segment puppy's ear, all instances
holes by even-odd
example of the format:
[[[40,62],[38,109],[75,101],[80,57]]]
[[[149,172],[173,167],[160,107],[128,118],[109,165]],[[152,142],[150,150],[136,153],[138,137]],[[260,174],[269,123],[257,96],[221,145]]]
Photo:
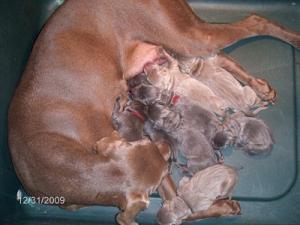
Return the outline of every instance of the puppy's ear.
[[[227,139],[227,137],[225,133],[223,132],[218,132],[213,139],[213,147],[217,149],[218,149],[226,145]]]

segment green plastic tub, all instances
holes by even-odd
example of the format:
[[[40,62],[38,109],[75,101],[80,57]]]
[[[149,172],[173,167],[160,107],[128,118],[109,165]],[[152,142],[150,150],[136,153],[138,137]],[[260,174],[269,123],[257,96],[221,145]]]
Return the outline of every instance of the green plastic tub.
[[[238,61],[250,72],[268,80],[278,92],[278,100],[276,105],[260,113],[259,116],[264,119],[273,131],[276,143],[272,154],[267,157],[248,157],[238,151],[227,149],[225,153],[225,161],[239,169],[239,183],[234,194],[234,198],[240,200],[242,209],[242,216],[202,220],[193,224],[300,224],[300,180],[298,175],[300,158],[298,154],[299,146],[298,140],[300,94],[300,51],[281,41],[267,37],[261,37],[244,40],[224,50]],[[16,198],[17,191],[22,188],[15,174],[10,158],[7,140],[7,110],[15,89],[19,81],[35,39],[47,19],[64,0],[0,0],[0,60],[1,64],[0,81],[0,225],[23,224],[29,225],[42,224],[85,224],[114,224],[114,216],[117,212],[117,208],[96,206],[81,209],[75,212],[67,212],[55,206],[50,206],[34,204],[24,204],[20,205]],[[190,1],[191,5],[202,18],[210,22],[221,23],[232,22],[241,19],[251,13],[258,13],[296,31],[300,32],[300,1],[234,1],[210,1]],[[155,195],[151,199],[150,207],[139,215],[137,219],[140,224],[155,224],[155,215],[161,204],[160,198]]]

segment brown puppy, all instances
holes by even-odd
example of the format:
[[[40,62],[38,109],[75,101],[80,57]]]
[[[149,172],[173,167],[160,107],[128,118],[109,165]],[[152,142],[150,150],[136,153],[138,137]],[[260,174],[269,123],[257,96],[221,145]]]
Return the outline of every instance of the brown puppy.
[[[198,172],[191,178],[185,177],[181,179],[177,192],[178,196],[169,201],[165,201],[157,216],[159,224],[163,225],[180,224],[184,220],[195,217],[194,213],[198,214],[197,218],[201,219],[200,215],[205,212],[209,211],[213,211],[215,207],[221,208],[223,211],[213,215],[216,217],[221,216],[236,215],[240,213],[240,205],[235,201],[229,200],[225,200],[226,198],[231,197],[233,190],[237,182],[237,174],[233,168],[225,165],[214,165]],[[204,213],[202,218],[205,218]]]
[[[221,49],[243,38],[260,35],[273,35],[300,48],[300,35],[254,14],[241,21],[230,24],[208,24],[198,18],[184,0],[175,1],[171,0],[132,0],[128,1],[120,0],[101,1],[97,0],[84,1],[68,0],[59,8],[44,27],[37,39],[21,81],[10,106],[9,115],[9,143],[13,162],[17,175],[28,193],[35,196],[65,196],[69,204],[113,204],[113,193],[95,198],[96,194],[108,188],[110,183],[102,183],[102,164],[111,165],[112,161],[106,162],[92,153],[92,146],[100,139],[110,135],[113,130],[111,119],[112,110],[116,97],[126,90],[123,79],[128,79],[142,72],[145,64],[155,61],[158,57],[155,48],[147,43],[160,45],[181,55],[193,57],[206,56],[217,53]],[[256,82],[252,84],[259,89],[262,85]]]
[[[134,224],[133,220],[136,214],[140,211],[148,207],[149,203],[149,195],[155,191],[161,182],[163,178],[168,172],[168,166],[166,162],[162,157],[158,149],[148,139],[144,139],[128,143],[125,139],[121,138],[115,130],[110,136],[102,139],[95,144],[94,149],[97,152],[98,156],[103,158],[103,163],[95,166],[101,168],[101,173],[97,174],[102,177],[101,181],[103,189],[97,193],[97,195],[94,200],[95,201],[102,198],[106,199],[106,204],[112,204],[120,208],[122,211],[117,217],[118,224]],[[110,163],[112,159],[114,163]],[[148,159],[150,160],[144,160],[144,158]]]

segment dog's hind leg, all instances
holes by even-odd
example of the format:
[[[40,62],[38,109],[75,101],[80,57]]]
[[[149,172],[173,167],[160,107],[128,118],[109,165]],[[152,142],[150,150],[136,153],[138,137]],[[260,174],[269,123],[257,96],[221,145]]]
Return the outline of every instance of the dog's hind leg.
[[[214,49],[222,49],[228,46],[233,44],[238,41],[249,37],[260,36],[271,36],[282,40],[289,43],[297,48],[300,48],[300,34],[289,30],[278,24],[274,22],[260,16],[256,15],[250,15],[250,16],[240,21],[230,24],[199,24],[201,31],[199,31],[202,35],[207,38],[207,44]]]
[[[213,71],[219,68],[221,68],[225,70],[233,76],[237,80],[242,84],[250,86],[263,101],[271,102],[271,103],[275,102],[276,98],[276,92],[266,80],[258,78],[251,74],[247,71],[238,63],[234,59],[224,53],[220,53],[206,59],[198,57],[189,58],[180,56],[177,56],[180,62],[180,69],[184,72],[191,75],[193,78],[201,80],[201,77],[203,68],[209,69]]]
[[[217,53],[221,50],[243,39],[256,36],[271,36],[289,43],[297,48],[300,48],[300,34],[292,31],[274,22],[260,16],[254,14],[247,17],[240,21],[229,24],[214,24],[206,23],[197,16],[184,1],[177,1],[181,4],[172,4],[168,1],[161,1],[160,6],[162,12],[168,12],[167,16],[163,15],[168,21],[177,21],[172,23],[164,22],[164,28],[169,31],[149,41],[153,43],[157,43],[178,53],[187,56],[204,56],[213,55]],[[175,20],[180,17],[178,21]]]
[[[243,84],[246,85],[250,86],[262,100],[274,103],[276,99],[276,92],[266,80],[259,78],[257,78],[248,72],[240,65],[233,59],[227,55],[226,55],[222,53],[216,56],[214,61],[217,66],[221,67],[226,70],[231,74],[239,81]]]

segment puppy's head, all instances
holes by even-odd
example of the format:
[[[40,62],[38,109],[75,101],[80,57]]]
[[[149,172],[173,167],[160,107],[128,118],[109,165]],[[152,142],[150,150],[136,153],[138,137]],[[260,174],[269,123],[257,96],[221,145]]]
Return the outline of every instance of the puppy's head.
[[[136,101],[140,102],[146,105],[152,104],[153,103],[160,99],[161,94],[159,89],[153,86],[153,85],[142,84],[132,89],[131,89],[129,93],[131,98]]]
[[[125,111],[126,110],[130,112],[134,112],[136,111],[140,113],[145,117],[146,117],[146,106],[141,102],[133,100],[129,100],[131,101],[128,101],[125,107]]]
[[[272,150],[274,142],[274,140],[271,132],[267,125],[260,119],[255,118],[251,117],[240,117],[242,118],[237,118],[237,122],[238,120],[240,124],[240,130],[237,137],[234,145],[238,148],[244,150],[247,154],[251,155],[255,155],[268,154]]]
[[[128,80],[127,81],[128,88],[131,89],[137,87],[138,85],[145,84],[151,84],[148,81],[145,73],[141,73]]]
[[[155,129],[160,130],[167,132],[169,132],[173,131],[179,127],[181,120],[181,118],[180,114],[169,108],[168,106],[157,103],[153,104],[148,106],[148,117],[152,122],[153,120],[154,127]]]
[[[179,66],[177,61],[164,50],[162,50],[160,54],[160,58],[154,62],[149,63],[144,66],[144,71],[147,76],[148,81],[155,86],[160,88],[163,89],[168,89],[168,88],[172,82],[172,75],[175,73],[179,72]]]

